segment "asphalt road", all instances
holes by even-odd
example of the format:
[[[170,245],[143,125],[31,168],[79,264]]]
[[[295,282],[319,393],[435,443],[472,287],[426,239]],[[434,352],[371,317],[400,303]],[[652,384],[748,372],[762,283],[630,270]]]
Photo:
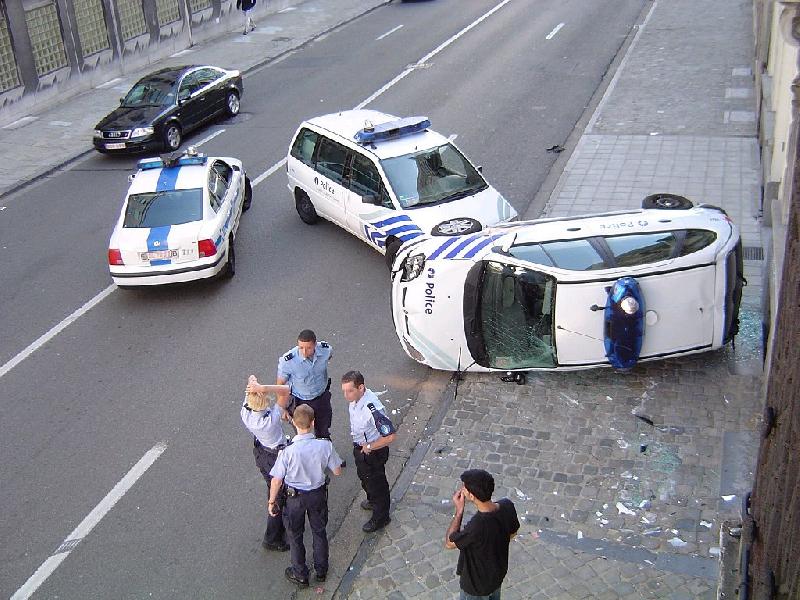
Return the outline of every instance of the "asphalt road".
[[[11,596],[146,452],[161,442],[167,449],[41,586],[36,596],[67,598],[284,598],[294,590],[281,576],[289,557],[262,551],[264,484],[252,461],[250,440],[238,419],[243,386],[249,372],[271,381],[279,355],[293,345],[298,330],[309,326],[334,346],[333,381],[346,370],[358,367],[401,419],[428,371],[405,357],[395,339],[389,312],[387,272],[381,256],[346,232],[326,223],[306,227],[295,214],[283,168],[256,185],[252,210],[245,215],[237,242],[237,276],[230,282],[209,282],[143,291],[115,291],[0,378],[0,507],[0,595]],[[438,0],[434,2],[391,3],[246,77],[242,115],[195,134],[188,143],[225,129],[201,148],[206,154],[241,157],[253,180],[281,160],[301,119],[356,106],[444,42],[450,43],[367,105],[396,115],[427,114],[438,132],[450,135],[521,214],[526,210],[557,156],[545,149],[566,141],[640,12],[644,0],[610,0],[605,2],[512,0],[456,39],[451,38],[499,3],[495,0]],[[6,364],[29,344],[110,285],[105,261],[107,240],[135,160],[94,155],[31,186],[10,200],[1,220],[3,262],[0,271],[0,364]],[[360,488],[353,468],[332,485],[329,533],[335,531]],[[350,459],[346,406],[340,392],[334,394],[334,441],[339,452]]]

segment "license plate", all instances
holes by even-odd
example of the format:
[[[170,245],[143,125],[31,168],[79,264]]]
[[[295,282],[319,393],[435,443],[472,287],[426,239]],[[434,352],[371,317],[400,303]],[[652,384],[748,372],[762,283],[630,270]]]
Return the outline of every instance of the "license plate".
[[[159,250],[157,251],[152,251],[141,253],[140,254],[141,259],[147,261],[158,260],[162,260],[175,258],[179,255],[177,250]]]
[[[126,146],[124,142],[120,142],[118,143],[107,143],[105,144],[105,148],[111,150],[117,150],[124,149]]]

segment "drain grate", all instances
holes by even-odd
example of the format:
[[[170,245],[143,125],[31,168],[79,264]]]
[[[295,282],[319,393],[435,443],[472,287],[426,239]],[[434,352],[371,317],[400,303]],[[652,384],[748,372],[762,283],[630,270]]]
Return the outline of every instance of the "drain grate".
[[[763,248],[759,246],[743,246],[743,259],[746,260],[757,261],[761,261],[764,259],[764,255]]]

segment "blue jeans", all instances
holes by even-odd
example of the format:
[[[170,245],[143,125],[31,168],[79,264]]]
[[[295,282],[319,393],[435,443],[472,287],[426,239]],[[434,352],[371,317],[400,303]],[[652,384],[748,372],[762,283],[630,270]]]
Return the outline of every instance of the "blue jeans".
[[[501,588],[499,587],[494,591],[487,595],[477,596],[468,594],[462,590],[460,592],[460,600],[501,600]]]

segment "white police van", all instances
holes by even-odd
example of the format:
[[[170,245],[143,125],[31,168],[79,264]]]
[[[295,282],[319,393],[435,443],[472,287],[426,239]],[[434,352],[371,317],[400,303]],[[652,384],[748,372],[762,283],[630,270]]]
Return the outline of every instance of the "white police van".
[[[462,239],[421,238],[401,248],[393,267],[392,311],[396,333],[406,353],[419,362],[441,370],[559,370],[609,366],[623,370],[632,368],[637,362],[716,349],[731,341],[738,330],[738,314],[744,282],[740,231],[720,208],[703,205],[695,207],[685,198],[664,194],[646,198],[643,205],[660,207],[575,217],[529,221],[494,227]]]
[[[228,157],[207,157],[189,148],[184,154],[144,159],[139,162],[109,242],[108,257],[109,270],[114,283],[123,288],[166,284],[208,278],[218,275],[232,277],[235,273],[235,239],[242,213],[249,209],[252,199],[252,187],[240,160]]]
[[[475,233],[486,226],[506,222],[516,217],[516,211],[484,178],[480,172],[448,139],[430,129],[430,121],[423,117],[400,118],[373,110],[352,110],[318,117],[303,122],[293,138],[287,158],[288,185],[300,217],[306,224],[312,224],[322,217],[349,231],[386,255],[389,265],[401,244],[422,235],[449,236]]]

